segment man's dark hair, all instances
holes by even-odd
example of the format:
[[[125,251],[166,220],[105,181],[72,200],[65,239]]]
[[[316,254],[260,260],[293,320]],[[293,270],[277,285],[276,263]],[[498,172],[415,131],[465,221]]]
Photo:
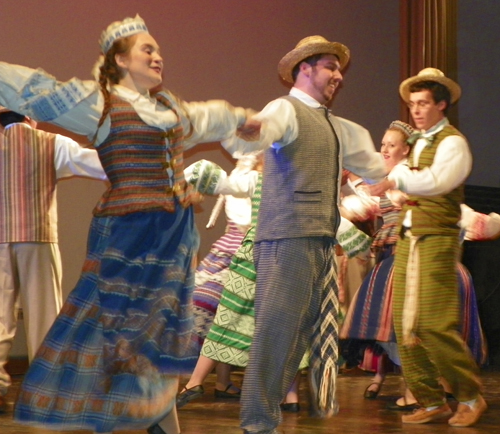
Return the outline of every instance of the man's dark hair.
[[[442,101],[446,101],[446,106],[443,111],[445,115],[446,115],[451,102],[451,95],[449,89],[445,86],[440,83],[433,81],[423,81],[416,83],[412,84],[409,89],[410,93],[419,92],[425,90],[429,90],[435,103],[437,104]]]
[[[292,76],[294,83],[298,75],[300,68],[300,63],[305,62],[312,66],[315,66],[320,59],[325,55],[323,54],[316,54],[306,58],[301,61],[296,65],[295,66],[292,71]]]
[[[4,127],[13,123],[21,123],[25,121],[26,116],[13,111],[6,111],[0,113],[0,124]]]

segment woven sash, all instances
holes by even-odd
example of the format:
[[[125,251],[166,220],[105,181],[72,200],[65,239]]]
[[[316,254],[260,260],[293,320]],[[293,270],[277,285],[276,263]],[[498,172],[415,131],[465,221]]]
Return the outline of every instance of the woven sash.
[[[339,329],[338,320],[339,308],[337,278],[335,266],[335,252],[333,243],[326,247],[325,255],[326,267],[324,281],[324,287],[321,306],[320,315],[314,327],[311,348],[311,359],[310,363],[312,395],[316,401],[314,405],[319,417],[329,417],[337,413],[339,408],[336,398],[336,387],[338,352],[338,341]]]

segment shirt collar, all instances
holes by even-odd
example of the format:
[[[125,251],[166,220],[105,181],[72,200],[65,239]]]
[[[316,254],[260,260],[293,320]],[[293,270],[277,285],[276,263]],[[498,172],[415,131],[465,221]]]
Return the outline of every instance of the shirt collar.
[[[449,125],[449,120],[445,117],[435,125],[428,130],[426,131],[421,131],[422,137],[425,138],[432,136],[436,134],[442,130],[445,126]]]
[[[141,119],[149,125],[157,127],[165,130],[170,128],[178,122],[178,118],[174,111],[167,108],[148,93],[144,95],[121,85],[114,85],[112,88],[112,93],[132,105]]]
[[[321,107],[325,107],[312,97],[303,91],[293,86],[289,93],[289,95],[294,97],[309,106],[315,108]]]
[[[154,103],[157,101],[148,94],[143,95],[136,91],[121,85],[117,85],[113,85],[112,89],[112,93],[116,95],[122,99],[128,102],[133,103],[139,102],[142,100],[148,101]]]

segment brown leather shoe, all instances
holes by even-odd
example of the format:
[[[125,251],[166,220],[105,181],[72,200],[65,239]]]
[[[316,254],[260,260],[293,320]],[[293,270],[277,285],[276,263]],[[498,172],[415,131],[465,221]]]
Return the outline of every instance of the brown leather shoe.
[[[447,403],[435,409],[428,412],[426,408],[422,407],[416,410],[412,414],[404,415],[402,417],[402,422],[410,424],[421,424],[431,422],[451,415],[453,413]]]
[[[466,427],[470,426],[474,424],[478,421],[480,417],[487,409],[487,405],[485,401],[480,394],[477,398],[473,408],[468,405],[460,403],[455,414],[448,422],[450,426],[457,427]]]

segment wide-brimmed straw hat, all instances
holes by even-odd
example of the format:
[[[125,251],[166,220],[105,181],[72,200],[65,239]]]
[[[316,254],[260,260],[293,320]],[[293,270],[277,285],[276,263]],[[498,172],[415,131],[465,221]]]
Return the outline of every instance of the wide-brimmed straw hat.
[[[425,68],[416,75],[405,80],[400,84],[399,91],[402,98],[405,102],[409,102],[410,98],[410,88],[413,84],[427,81],[431,81],[439,83],[445,86],[450,92],[451,98],[450,102],[453,103],[459,99],[461,95],[461,88],[456,82],[451,79],[446,77],[442,71],[436,68]]]
[[[289,83],[293,83],[292,71],[296,65],[305,59],[313,55],[320,54],[332,54],[337,56],[339,60],[340,69],[344,68],[348,62],[350,57],[350,50],[344,45],[337,42],[331,42],[325,39],[324,37],[316,35],[307,37],[298,42],[295,48],[284,56],[280,61],[278,65],[278,72],[282,79]]]

